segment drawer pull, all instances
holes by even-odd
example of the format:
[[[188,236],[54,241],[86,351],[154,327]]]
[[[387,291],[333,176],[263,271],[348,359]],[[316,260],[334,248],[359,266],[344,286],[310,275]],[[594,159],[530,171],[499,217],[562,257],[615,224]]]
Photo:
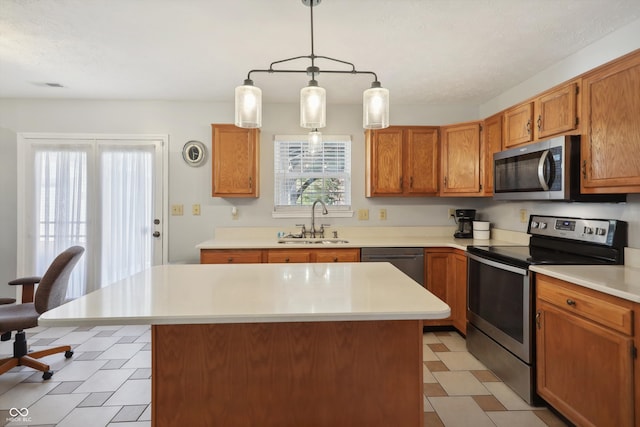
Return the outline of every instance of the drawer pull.
[[[566,301],[567,305],[572,306],[576,306],[576,302],[575,301],[571,299],[567,299]]]
[[[332,260],[335,262],[338,262],[338,257],[336,257]]]
[[[290,260],[291,259],[287,257],[286,259],[285,257],[285,261],[287,264]]]
[[[227,260],[228,263],[232,263],[233,262],[233,258],[231,257],[230,256]]]

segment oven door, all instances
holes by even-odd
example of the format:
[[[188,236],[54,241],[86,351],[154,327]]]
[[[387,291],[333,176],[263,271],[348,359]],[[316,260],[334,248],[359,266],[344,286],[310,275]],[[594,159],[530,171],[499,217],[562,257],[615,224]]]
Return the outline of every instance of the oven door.
[[[533,323],[532,314],[533,304],[531,278],[529,270],[494,261],[468,253],[468,279],[467,283],[468,299],[467,316],[470,323],[526,363],[531,364],[533,359],[531,342]]]

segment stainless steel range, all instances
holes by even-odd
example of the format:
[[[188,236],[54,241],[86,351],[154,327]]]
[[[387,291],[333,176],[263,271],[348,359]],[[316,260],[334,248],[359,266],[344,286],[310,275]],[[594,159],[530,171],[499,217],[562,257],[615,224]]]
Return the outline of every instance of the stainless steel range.
[[[534,276],[529,270],[529,265],[540,264],[623,264],[624,248],[627,244],[627,225],[625,221],[530,215],[527,233],[531,235],[529,246],[468,246],[467,251],[468,260],[467,349],[481,361],[528,403],[535,404],[539,400],[535,392],[535,352],[534,343],[535,283]]]

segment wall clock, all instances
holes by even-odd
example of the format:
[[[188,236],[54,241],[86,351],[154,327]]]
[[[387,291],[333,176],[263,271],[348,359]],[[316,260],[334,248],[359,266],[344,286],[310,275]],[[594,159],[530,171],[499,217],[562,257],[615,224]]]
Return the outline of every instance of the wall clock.
[[[183,158],[187,164],[194,167],[201,166],[204,162],[206,158],[206,147],[201,141],[191,140],[186,143],[183,148],[182,152]]]

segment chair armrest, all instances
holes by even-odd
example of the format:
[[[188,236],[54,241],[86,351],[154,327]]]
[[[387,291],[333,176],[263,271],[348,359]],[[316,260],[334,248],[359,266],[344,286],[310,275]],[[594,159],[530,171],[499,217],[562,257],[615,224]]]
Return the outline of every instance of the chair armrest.
[[[12,286],[17,285],[23,285],[32,284],[32,285],[40,282],[41,278],[42,277],[36,276],[30,276],[32,277],[27,277],[15,279],[7,283]]]
[[[28,303],[34,301],[34,288],[35,284],[40,282],[41,277],[37,276],[32,276],[11,280],[8,284],[13,286],[16,285],[23,285],[22,294],[22,303]]]

